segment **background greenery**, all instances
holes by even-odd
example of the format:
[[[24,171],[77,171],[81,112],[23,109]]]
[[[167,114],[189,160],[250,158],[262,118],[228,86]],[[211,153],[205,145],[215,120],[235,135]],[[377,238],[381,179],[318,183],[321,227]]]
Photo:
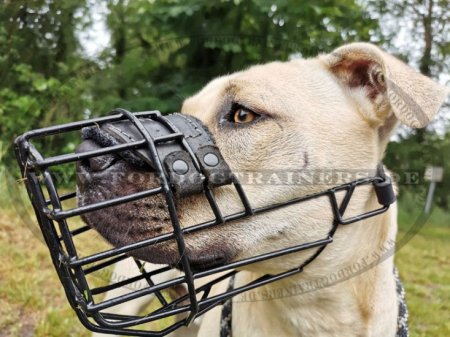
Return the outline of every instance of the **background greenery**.
[[[10,1],[2,0],[0,4],[0,156],[3,166],[12,167],[13,157],[10,145],[15,137],[26,130],[106,114],[114,107],[123,107],[133,111],[155,109],[165,112],[177,111],[185,97],[189,96],[214,77],[247,67],[252,64],[301,56],[306,57],[329,51],[345,42],[358,41],[371,41],[383,46],[426,74],[444,82],[449,80],[450,27],[445,23],[449,20],[448,0],[393,0],[389,1],[369,0],[273,1],[262,0],[244,1],[167,0],[153,1],[98,1],[58,0]],[[425,130],[414,131],[403,128],[389,148],[385,162],[393,170],[414,170],[422,174],[427,164],[446,165],[444,185],[437,192],[437,203],[448,210],[450,183],[450,161],[444,161],[450,145],[448,122],[450,114],[448,106],[435,122]],[[109,43],[96,55],[87,55],[80,40],[80,33],[88,31],[99,21],[106,21],[105,38],[110,35]],[[71,151],[78,140],[74,138],[61,143],[53,141],[45,146],[56,151]],[[102,17],[90,14],[103,7]]]
[[[267,61],[312,56],[351,41],[372,41],[400,57],[423,73],[444,83],[448,82],[450,43],[448,0],[335,0],[221,1],[191,0],[128,1],[36,0],[20,1],[0,0],[0,173],[17,174],[11,146],[14,138],[25,130],[107,114],[113,107],[123,107],[134,111],[156,109],[166,112],[178,111],[183,100],[207,83],[213,77]],[[419,184],[404,185],[401,180],[400,226],[406,226],[423,204],[411,201],[425,194],[427,185],[421,178],[427,164],[444,166],[446,175],[436,191],[436,211],[424,230],[399,255],[400,270],[407,277],[407,287],[411,294],[413,336],[441,336],[450,335],[445,318],[449,316],[449,297],[448,258],[449,218],[450,162],[447,158],[450,152],[449,105],[426,130],[411,130],[403,126],[389,146],[384,163],[395,172],[419,172]],[[25,289],[18,282],[8,283],[19,264],[35,273],[34,267],[38,260],[47,268],[32,282],[45,282],[54,277],[43,247],[39,246],[37,256],[23,241],[24,233],[9,204],[6,184],[3,180],[0,185],[2,250],[13,253],[0,270],[1,306],[0,336],[36,336],[63,336],[64,329],[75,324],[72,317],[62,321],[58,312],[64,305],[62,294],[56,308],[47,308],[48,302],[37,294],[30,282]],[[81,34],[92,31],[99,21],[106,23],[105,38],[110,37],[106,46],[94,55],[88,53]],[[64,142],[50,141],[46,145],[48,149],[60,152],[73,150],[78,139],[74,136]],[[32,327],[27,330],[13,320],[17,317],[29,316]],[[54,292],[59,288],[54,287],[43,292]],[[77,330],[70,335],[78,336],[82,333]],[[421,306],[427,300],[429,305]]]

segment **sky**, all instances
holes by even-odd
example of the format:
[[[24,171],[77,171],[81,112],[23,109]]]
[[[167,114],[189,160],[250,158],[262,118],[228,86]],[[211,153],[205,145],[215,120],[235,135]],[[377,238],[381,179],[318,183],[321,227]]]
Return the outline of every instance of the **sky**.
[[[102,1],[103,2],[96,2],[91,5],[92,24],[86,29],[78,32],[78,37],[84,54],[93,59],[97,58],[104,49],[108,46],[111,39],[111,35],[108,30],[106,22],[106,18],[108,11],[106,2]]]

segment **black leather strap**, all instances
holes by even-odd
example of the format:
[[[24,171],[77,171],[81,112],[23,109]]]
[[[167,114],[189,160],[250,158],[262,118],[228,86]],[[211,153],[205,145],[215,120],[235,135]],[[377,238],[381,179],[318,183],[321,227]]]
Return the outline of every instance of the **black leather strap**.
[[[408,320],[409,315],[406,302],[406,293],[402,283],[399,276],[398,271],[395,267],[394,269],[394,273],[396,284],[397,295],[398,307],[397,330],[396,337],[409,337]]]
[[[158,155],[165,169],[175,193],[181,197],[203,192],[205,181],[210,188],[232,183],[231,171],[214,142],[213,138],[206,126],[195,117],[183,114],[175,113],[157,120],[146,118],[139,119],[154,140],[156,139],[176,133],[182,134],[187,147],[182,145],[181,140],[160,142],[156,144]],[[83,129],[82,133],[83,139],[92,139],[100,145],[105,147],[119,144],[136,142],[144,139],[133,123],[126,121],[104,124],[100,127],[91,127]],[[120,156],[132,165],[137,167],[155,169],[154,163],[149,151],[145,147],[135,150],[121,151]]]
[[[221,315],[220,328],[220,337],[232,337],[232,298],[231,298],[224,302],[224,303],[222,307]],[[235,277],[234,275],[230,278],[228,287],[227,292],[232,290],[234,286],[234,281]]]

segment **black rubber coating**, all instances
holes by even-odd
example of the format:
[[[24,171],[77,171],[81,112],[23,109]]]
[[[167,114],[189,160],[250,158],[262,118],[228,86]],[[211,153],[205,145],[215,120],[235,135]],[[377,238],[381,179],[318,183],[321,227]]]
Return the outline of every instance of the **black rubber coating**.
[[[392,183],[389,177],[386,177],[384,181],[374,183],[375,190],[379,204],[387,206],[392,204],[396,201],[396,197],[395,193],[393,189]]]

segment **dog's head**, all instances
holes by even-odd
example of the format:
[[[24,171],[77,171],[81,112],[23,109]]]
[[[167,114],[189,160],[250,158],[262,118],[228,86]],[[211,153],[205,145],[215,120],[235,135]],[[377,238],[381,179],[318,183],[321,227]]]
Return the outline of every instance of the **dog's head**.
[[[269,63],[215,79],[197,94],[184,102],[182,112],[196,117],[207,126],[224,158],[235,174],[248,173],[244,180],[246,194],[253,206],[263,206],[330,188],[322,183],[311,183],[311,173],[332,169],[349,172],[373,170],[381,160],[388,140],[398,121],[412,127],[425,127],[437,111],[448,94],[448,90],[416,72],[395,58],[370,44],[358,43],[342,47],[329,54],[311,59]],[[322,238],[329,232],[332,218],[328,200],[321,198],[297,205],[193,233],[185,236],[186,253],[195,267],[204,268]],[[86,214],[83,219],[115,246],[120,246],[173,231],[163,195],[128,203]],[[78,183],[80,204],[87,204],[152,188],[158,184],[152,172],[140,169],[113,155],[89,159],[78,166],[81,173],[90,177]],[[183,228],[214,218],[206,199],[202,194],[177,199],[177,211]],[[180,257],[175,241],[133,251],[134,256],[155,263],[176,264]],[[242,206],[234,190],[229,186],[215,188],[214,192],[224,215],[242,210]],[[369,188],[361,190],[353,200],[349,211],[362,213],[370,202],[373,192]],[[100,147],[90,140],[80,145],[78,152]],[[349,181],[352,175],[340,175],[331,183],[335,185]],[[277,268],[291,267],[300,263],[286,259]],[[290,182],[276,180],[281,178],[271,173],[279,173]],[[267,271],[275,267],[267,263]]]

